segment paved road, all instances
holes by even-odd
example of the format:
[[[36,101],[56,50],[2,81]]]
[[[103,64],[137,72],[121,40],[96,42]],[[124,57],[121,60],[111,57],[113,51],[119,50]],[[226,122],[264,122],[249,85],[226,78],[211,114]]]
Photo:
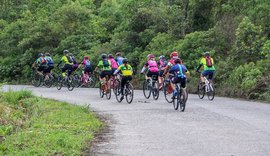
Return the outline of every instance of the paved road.
[[[213,101],[201,100],[195,95],[190,95],[185,112],[174,111],[171,104],[167,104],[163,96],[157,101],[151,100],[145,100],[141,91],[135,91],[135,96],[134,101],[131,105],[125,102],[117,103],[113,95],[110,101],[99,98],[99,93],[97,89],[76,89],[71,92],[64,88],[60,91],[53,88],[36,88],[29,86],[10,86],[14,89],[27,89],[31,90],[37,95],[62,101],[66,101],[80,105],[86,105],[90,104],[93,110],[107,117],[110,124],[110,132],[105,134],[105,141],[97,143],[93,151],[95,155],[134,155],[138,156],[145,155],[155,156],[172,155],[191,156],[195,155],[210,156],[224,155],[225,156],[266,156],[270,155],[270,104],[258,103],[218,97]]]

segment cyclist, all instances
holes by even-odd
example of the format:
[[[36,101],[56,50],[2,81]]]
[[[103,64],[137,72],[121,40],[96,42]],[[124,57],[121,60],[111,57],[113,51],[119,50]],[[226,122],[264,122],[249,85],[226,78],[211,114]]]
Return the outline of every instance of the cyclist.
[[[46,74],[47,73],[51,74],[51,70],[54,68],[54,64],[53,60],[50,55],[50,53],[46,52],[45,55],[45,59],[47,62],[47,66],[48,66],[46,70]]]
[[[37,68],[37,72],[39,75],[43,75],[44,72],[45,74],[47,67],[47,62],[45,58],[44,59],[44,55],[43,53],[39,53],[38,56],[40,58],[36,59],[36,61],[32,64],[32,68],[38,67]]]
[[[124,92],[123,94],[124,90],[123,92],[124,87],[127,82],[132,80],[132,75],[133,73],[132,68],[130,64],[128,64],[128,62],[127,58],[124,58],[123,60],[123,64],[119,66],[115,72],[112,74],[115,75],[120,71],[122,72],[121,87],[121,95],[122,95],[120,99],[121,102],[124,98]]]
[[[114,60],[114,56],[112,54],[108,54],[108,60],[110,60],[112,67],[112,76],[114,72],[118,67],[118,65],[115,59]]]
[[[57,66],[58,68],[63,61],[64,63],[64,65],[61,70],[62,70],[62,76],[65,77],[66,77],[65,71],[66,72],[68,69],[68,76],[70,76],[73,70],[73,64],[72,59],[69,57],[68,52],[69,54],[68,50],[64,50],[63,52],[64,56],[63,56]]]
[[[101,69],[100,77],[100,81],[102,85],[103,87],[104,85],[104,90],[107,90],[108,88],[108,86],[103,84],[107,83],[106,82],[106,79],[105,79],[107,75],[110,79],[111,73],[111,63],[108,59],[106,54],[102,54],[102,60],[100,60],[96,68],[95,67],[95,71],[99,70],[97,69]]]
[[[159,89],[163,88],[162,87],[162,82],[164,81],[163,77],[164,71],[168,63],[166,60],[164,55],[160,55],[162,56],[159,56],[159,60],[158,64],[159,66],[159,78],[160,88]]]
[[[200,69],[203,65],[203,71],[200,76],[201,82],[204,84],[205,83],[204,78],[205,77],[209,76],[208,77],[208,79],[211,81],[213,81],[215,71],[214,62],[213,58],[210,57],[210,54],[207,50],[204,54],[204,56],[205,57],[201,58],[200,63],[196,71],[197,72],[199,72]]]
[[[80,63],[78,68],[79,68],[83,65],[84,66],[83,73],[83,85],[85,85],[86,79],[86,74],[90,75],[88,74],[92,73],[92,65],[91,61],[90,61],[88,56],[84,56],[84,57],[81,63]]]
[[[157,62],[155,60],[155,56],[153,54],[149,54],[148,56],[148,60],[145,64],[141,71],[141,74],[143,74],[147,67],[149,69],[147,75],[147,79],[148,79],[153,76],[157,78],[158,78],[158,73],[159,75],[158,71],[159,71]]]
[[[189,73],[187,77],[186,75],[188,71],[186,67],[186,66],[181,63],[182,62],[178,57],[174,62],[175,65],[174,65],[170,68],[169,73],[175,74],[174,75],[173,79],[172,77],[172,82],[173,84],[180,83],[182,88],[184,89],[185,92],[186,86],[186,78],[189,77]],[[173,99],[176,96],[177,92],[177,91],[174,85],[172,85],[173,93]]]
[[[118,66],[122,65],[124,57],[123,59],[121,52],[117,52],[116,55],[116,59],[115,59],[118,65]]]

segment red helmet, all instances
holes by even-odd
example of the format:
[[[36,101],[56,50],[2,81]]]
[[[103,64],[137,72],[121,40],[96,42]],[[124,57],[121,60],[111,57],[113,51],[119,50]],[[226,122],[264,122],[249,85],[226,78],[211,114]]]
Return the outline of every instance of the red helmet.
[[[155,58],[154,54],[148,54],[148,59]]]
[[[177,56],[178,58],[178,52],[175,51],[171,53],[170,56],[172,58]]]
[[[121,56],[121,52],[117,52],[116,55],[117,56]]]

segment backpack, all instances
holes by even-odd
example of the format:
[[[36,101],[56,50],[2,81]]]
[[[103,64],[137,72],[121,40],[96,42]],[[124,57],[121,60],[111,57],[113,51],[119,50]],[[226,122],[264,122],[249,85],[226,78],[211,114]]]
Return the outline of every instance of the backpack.
[[[45,59],[47,60],[48,64],[53,64],[53,61],[51,57],[46,57]]]
[[[207,68],[208,67],[212,67],[213,66],[211,57],[205,57],[206,61]]]
[[[109,67],[109,65],[110,65],[108,60],[106,59],[104,60],[103,61],[103,66],[105,67]]]
[[[178,64],[179,70],[177,73],[177,77],[180,78],[184,78],[183,70],[181,65]]]
[[[86,59],[88,60],[85,60],[85,67],[90,67],[91,65],[91,64],[90,60]]]
[[[40,60],[40,65],[45,65],[47,63],[46,59],[41,57],[39,60]]]
[[[66,56],[68,60],[69,63],[73,63],[74,60],[73,60],[72,56]]]

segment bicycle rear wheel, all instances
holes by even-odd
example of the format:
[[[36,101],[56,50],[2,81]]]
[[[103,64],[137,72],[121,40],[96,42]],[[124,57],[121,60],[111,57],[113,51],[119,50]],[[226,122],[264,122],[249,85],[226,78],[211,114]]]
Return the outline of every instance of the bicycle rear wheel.
[[[56,82],[56,87],[58,90],[62,90],[61,89],[63,85],[63,78],[60,76],[58,76],[57,83]]]
[[[197,93],[199,98],[202,99],[204,98],[205,92],[205,91],[202,85],[201,81],[199,81],[197,88]]]
[[[100,97],[103,98],[104,94],[104,93],[101,83],[99,83],[99,89]]]
[[[157,82],[154,82],[153,87],[152,93],[153,97],[154,100],[158,100],[159,96],[159,86]]]
[[[173,104],[174,110],[178,110],[179,105],[179,101],[180,97],[179,98],[179,93],[177,93],[177,94],[173,99]]]
[[[209,87],[209,92],[207,92],[208,99],[211,101],[214,99],[215,95],[215,91],[213,86],[210,82]]]
[[[169,88],[169,84],[166,82],[163,83],[163,88],[164,96],[166,100],[168,103],[172,103],[173,101],[172,96],[173,98],[173,91],[171,90],[170,92]]]
[[[106,94],[105,92],[106,95],[106,97],[109,101],[111,97],[111,89],[107,89]]]
[[[31,84],[35,87],[39,87],[41,84],[41,77],[36,71],[31,79]]]
[[[133,101],[133,97],[134,93],[132,84],[128,83],[126,86],[125,90],[125,94],[127,103],[129,103],[129,104]]]
[[[149,99],[151,95],[151,89],[149,84],[145,79],[143,86],[143,92],[146,99]]]
[[[181,91],[179,99],[181,99],[179,101],[180,111],[184,112],[185,110],[187,98],[186,96],[187,94],[185,90],[181,88]]]

